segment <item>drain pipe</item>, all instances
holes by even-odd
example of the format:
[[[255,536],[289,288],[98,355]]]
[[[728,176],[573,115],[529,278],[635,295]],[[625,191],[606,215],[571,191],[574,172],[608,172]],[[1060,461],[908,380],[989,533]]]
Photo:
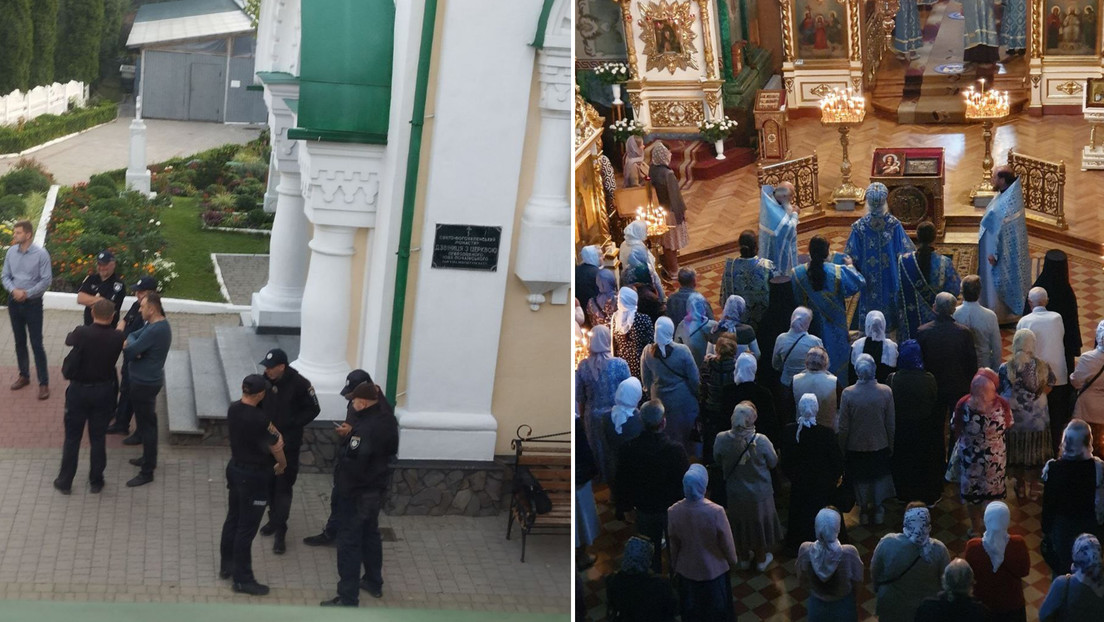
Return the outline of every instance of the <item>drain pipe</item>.
[[[397,404],[397,379],[399,366],[410,260],[414,209],[419,171],[431,55],[437,8],[437,0],[426,0],[425,2],[411,124],[411,131],[408,155],[397,257],[396,274],[387,369],[386,395]]]

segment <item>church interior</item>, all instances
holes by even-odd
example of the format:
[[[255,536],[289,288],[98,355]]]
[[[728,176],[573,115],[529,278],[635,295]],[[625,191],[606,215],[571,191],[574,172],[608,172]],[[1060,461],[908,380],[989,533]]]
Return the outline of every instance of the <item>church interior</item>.
[[[739,256],[737,238],[743,230],[760,231],[760,187],[788,181],[794,186],[800,262],[813,235],[827,237],[833,252],[842,252],[852,224],[866,213],[863,194],[869,183],[882,182],[888,189],[887,207],[914,240],[919,223],[930,220],[937,228],[936,251],[951,258],[960,277],[979,272],[978,226],[995,191],[989,182],[994,169],[1007,165],[1022,183],[1033,282],[1049,249],[1065,251],[1077,304],[1083,351],[1093,349],[1096,325],[1104,316],[1104,212],[1097,203],[1104,178],[1104,85],[1098,0],[942,0],[932,3],[901,0],[576,0],[575,247],[601,245],[606,265],[615,266],[625,226],[639,217],[673,224],[649,186],[624,188],[625,141],[634,135],[643,138],[645,166],[657,142],[667,146],[684,205],[688,243],[678,250],[677,265],[697,270],[697,289],[721,315],[721,282],[726,260]],[[740,620],[805,620],[807,594],[794,575],[794,558],[775,552],[776,562],[765,571],[745,570],[731,572],[735,612]],[[602,532],[587,550],[597,560],[583,572],[583,597],[590,620],[606,620],[605,578],[619,568],[621,552],[635,525],[615,517],[606,485],[594,486]],[[1039,553],[1041,501],[1011,494],[1012,532],[1025,536],[1033,567],[1024,584],[1029,619],[1033,619],[1051,584],[1051,572]],[[970,522],[954,486],[950,484],[932,512],[932,537],[942,540],[954,557],[962,555]],[[860,525],[858,509],[845,518],[850,537],[866,564],[881,534],[899,530],[905,503],[890,505],[885,529]],[[859,619],[874,618],[875,596],[867,580],[857,593]],[[1003,360],[1010,355],[1015,324],[1002,324]],[[679,289],[672,273],[662,283],[668,293]],[[727,132],[716,128],[724,119],[736,122]],[[775,493],[783,516],[786,495]],[[659,249],[659,235],[649,238],[649,247]]]

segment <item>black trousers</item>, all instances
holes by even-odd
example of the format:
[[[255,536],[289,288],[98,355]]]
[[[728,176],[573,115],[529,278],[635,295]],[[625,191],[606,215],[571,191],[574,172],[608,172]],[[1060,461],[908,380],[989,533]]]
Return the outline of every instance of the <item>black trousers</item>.
[[[235,584],[255,582],[252,566],[251,547],[258,530],[268,499],[270,484],[274,474],[271,468],[237,465],[231,460],[226,469],[227,486],[229,494],[227,515],[223,525],[220,546],[220,565],[223,570],[231,570]]]
[[[132,420],[133,409],[130,397],[129,362],[124,360],[122,365],[120,386],[118,400],[115,410],[114,417],[114,425],[128,429]]]
[[[302,442],[302,431],[288,433],[281,430],[284,438],[284,450],[287,466],[283,474],[275,476],[270,484],[269,507],[269,521],[276,530],[282,533],[286,533],[288,520],[293,496],[293,487],[297,479],[299,468],[299,459]]]
[[[339,524],[337,508],[338,502],[338,492],[335,484],[333,485],[331,491],[330,514],[322,532],[335,539],[339,529]]]
[[[1057,457],[1059,447],[1063,437],[1065,427],[1071,421],[1071,404],[1074,390],[1071,384],[1067,383],[1063,385],[1054,386],[1047,397],[1050,422],[1051,440],[1053,455]]]
[[[344,603],[359,604],[359,585],[361,578],[360,569],[364,568],[364,580],[371,585],[382,588],[382,542],[378,522],[384,496],[383,491],[369,491],[350,496],[336,496],[339,526],[337,560],[339,573],[338,594]]]
[[[111,381],[91,384],[70,382],[65,394],[64,428],[65,432],[61,465],[58,479],[66,488],[70,487],[76,474],[80,444],[87,424],[90,446],[90,482],[102,484],[106,462],[105,433],[115,400],[115,383]]]
[[[133,382],[130,386],[130,396],[137,425],[137,433],[142,440],[143,450],[141,473],[151,475],[156,467],[158,451],[158,426],[155,408],[157,396],[161,389],[161,384],[153,385]]]

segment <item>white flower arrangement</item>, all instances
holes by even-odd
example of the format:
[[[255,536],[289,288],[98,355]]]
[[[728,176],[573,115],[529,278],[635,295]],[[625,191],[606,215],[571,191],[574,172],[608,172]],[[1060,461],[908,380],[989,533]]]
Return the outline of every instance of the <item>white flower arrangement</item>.
[[[735,120],[725,117],[719,119],[702,121],[698,126],[698,130],[706,141],[713,142],[724,139],[734,131],[738,124]]]
[[[614,122],[609,127],[617,141],[625,141],[632,135],[642,136],[646,133],[644,125],[640,122],[634,119],[622,119]]]
[[[607,84],[619,84],[627,81],[629,77],[629,68],[623,63],[605,63],[596,67],[594,71],[595,76],[603,82]]]

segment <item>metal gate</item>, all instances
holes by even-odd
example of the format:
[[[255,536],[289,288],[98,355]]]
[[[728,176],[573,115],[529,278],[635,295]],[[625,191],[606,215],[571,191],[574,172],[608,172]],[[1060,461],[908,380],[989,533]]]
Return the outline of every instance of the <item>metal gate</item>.
[[[225,99],[226,84],[225,79],[225,61],[213,63],[198,59],[194,59],[190,65],[189,78],[188,119],[202,121],[222,121],[222,110]]]

